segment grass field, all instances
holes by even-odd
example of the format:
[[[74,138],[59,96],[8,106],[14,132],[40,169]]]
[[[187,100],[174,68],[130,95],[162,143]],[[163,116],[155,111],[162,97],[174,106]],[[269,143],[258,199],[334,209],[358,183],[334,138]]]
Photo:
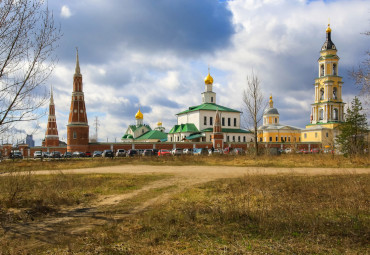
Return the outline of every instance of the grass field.
[[[315,154],[302,155],[298,154],[284,154],[280,156],[262,156],[255,158],[252,156],[230,156],[226,155],[218,156],[193,156],[161,157],[146,157],[124,158],[107,159],[101,158],[72,159],[64,160],[46,160],[42,161],[38,160],[9,161],[4,161],[0,163],[0,172],[19,171],[56,170],[83,168],[91,168],[105,166],[112,166],[128,164],[141,165],[213,165],[263,167],[314,167],[343,168],[366,168],[370,167],[370,157],[366,155],[360,157],[348,158],[339,155]]]
[[[239,178],[218,180],[182,189],[175,185],[171,185],[150,189],[114,205],[104,206],[94,220],[104,216],[110,220],[85,231],[73,234],[69,234],[72,227],[80,227],[90,220],[77,217],[67,223],[58,225],[49,236],[43,239],[36,235],[23,236],[16,238],[0,238],[0,254],[365,254],[369,253],[370,215],[369,195],[370,174],[348,174],[324,176],[287,175],[250,175]],[[42,205],[54,208],[79,203],[91,203],[101,194],[105,195],[129,192],[154,181],[165,180],[171,176],[157,175],[63,175],[57,174],[49,176],[33,176],[32,185],[23,191],[20,202],[12,207],[21,210],[34,205],[42,198]],[[155,203],[143,210],[133,213],[138,206],[156,197],[164,195],[170,196],[161,203]],[[0,178],[1,196],[8,190],[3,187],[6,178]],[[35,220],[41,222],[45,215],[40,213]],[[3,208],[11,208],[6,204],[2,204]],[[122,214],[122,218],[114,217]],[[25,218],[16,220],[27,221]]]

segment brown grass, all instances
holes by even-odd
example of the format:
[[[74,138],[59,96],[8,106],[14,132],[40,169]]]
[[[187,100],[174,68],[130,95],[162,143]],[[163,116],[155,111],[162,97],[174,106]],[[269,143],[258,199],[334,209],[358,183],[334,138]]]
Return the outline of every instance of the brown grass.
[[[250,167],[287,167],[292,168],[296,167],[353,168],[366,168],[370,167],[370,158],[368,155],[352,158],[348,158],[339,155],[315,154],[302,155],[298,154],[284,154],[280,156],[268,156],[264,155],[256,158],[250,155],[244,156],[231,156],[227,155],[215,156],[187,156],[149,157],[119,158],[111,159],[97,158],[57,160],[41,161],[37,160],[9,161],[4,161],[0,163],[0,172],[19,171],[56,170],[69,169],[90,168],[106,166],[114,166],[127,164],[142,165],[215,165]]]
[[[248,176],[236,179],[216,181],[186,191],[173,197],[173,199],[165,205],[155,207],[150,210],[122,222],[113,222],[97,228],[76,239],[70,251],[80,254],[91,254],[95,253],[106,254],[367,254],[370,229],[369,189],[370,185],[370,175],[306,176],[283,175],[281,176]],[[66,251],[63,247],[58,252]]]

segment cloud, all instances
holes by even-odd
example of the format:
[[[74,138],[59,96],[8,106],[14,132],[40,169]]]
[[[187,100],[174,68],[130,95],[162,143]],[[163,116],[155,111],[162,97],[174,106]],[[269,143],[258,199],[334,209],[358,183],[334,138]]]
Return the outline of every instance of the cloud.
[[[67,5],[63,5],[61,9],[60,16],[64,18],[69,18],[73,15],[72,14],[68,6]]]

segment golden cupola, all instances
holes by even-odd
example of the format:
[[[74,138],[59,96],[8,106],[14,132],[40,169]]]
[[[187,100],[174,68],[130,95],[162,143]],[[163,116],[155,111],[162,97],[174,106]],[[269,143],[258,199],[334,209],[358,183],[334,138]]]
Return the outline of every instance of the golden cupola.
[[[160,127],[162,126],[162,122],[160,120],[158,123],[157,121],[157,126]]]
[[[208,73],[208,74],[205,79],[204,82],[205,80],[205,84],[209,85],[207,84],[213,84],[213,79],[209,72]]]
[[[328,24],[328,26],[326,30],[326,33],[330,33],[331,31],[330,24]]]
[[[139,110],[141,109],[139,109],[135,116],[135,119],[143,119],[143,115],[141,111]]]

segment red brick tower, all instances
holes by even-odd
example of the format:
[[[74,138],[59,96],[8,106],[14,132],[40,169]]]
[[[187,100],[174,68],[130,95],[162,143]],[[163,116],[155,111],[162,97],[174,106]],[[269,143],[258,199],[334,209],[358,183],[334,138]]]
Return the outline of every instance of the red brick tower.
[[[57,127],[55,112],[55,106],[53,98],[53,90],[51,86],[51,91],[49,107],[49,113],[47,127],[45,135],[45,139],[44,146],[47,147],[55,147],[59,146],[59,139]]]
[[[212,141],[214,149],[223,149],[224,133],[223,135],[222,129],[219,112],[218,113],[218,109],[216,112],[215,120],[213,128],[213,133],[211,136]]]
[[[82,78],[80,71],[78,51],[77,49],[76,56],[76,64],[75,73],[73,79],[73,88],[69,118],[67,129],[67,151],[72,152],[76,151],[80,151],[84,152],[88,151],[89,133],[89,129],[84,98]]]

